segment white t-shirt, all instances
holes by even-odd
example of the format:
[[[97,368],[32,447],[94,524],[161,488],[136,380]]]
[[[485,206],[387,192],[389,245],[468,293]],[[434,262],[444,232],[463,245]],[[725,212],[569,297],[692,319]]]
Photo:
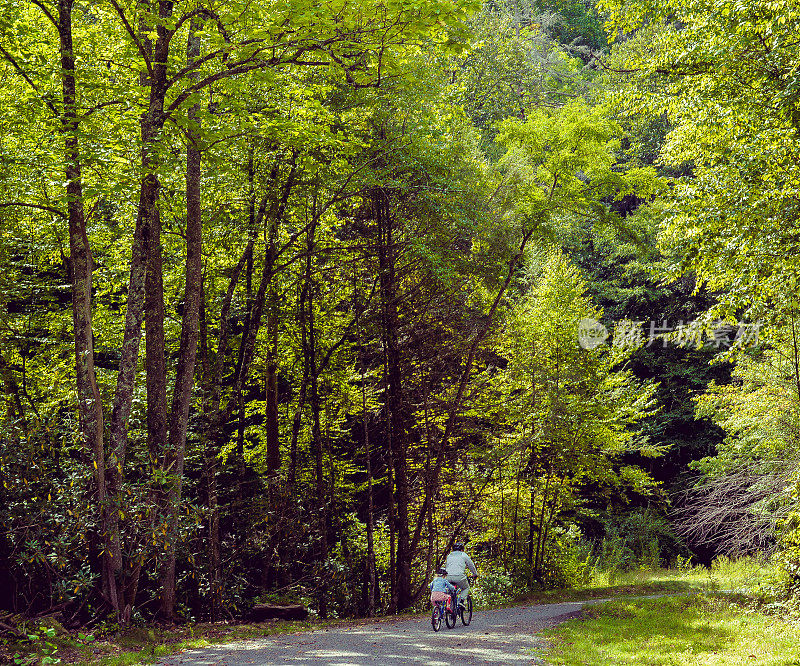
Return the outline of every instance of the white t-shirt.
[[[446,557],[445,567],[448,573],[448,577],[464,577],[466,569],[469,569],[473,575],[477,576],[477,570],[471,558],[464,551],[453,551]]]

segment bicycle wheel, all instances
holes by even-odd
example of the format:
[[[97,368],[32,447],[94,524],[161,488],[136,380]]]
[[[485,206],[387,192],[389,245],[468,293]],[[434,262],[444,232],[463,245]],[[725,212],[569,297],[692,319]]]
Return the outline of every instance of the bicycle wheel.
[[[440,605],[436,604],[433,608],[431,621],[433,630],[435,631],[439,631],[441,624],[441,617],[442,609]]]
[[[448,628],[453,628],[456,623],[456,613],[446,606],[444,609],[445,621]]]
[[[468,596],[464,607],[460,610],[461,620],[463,625],[466,626],[470,624],[472,618],[473,608],[472,596]]]

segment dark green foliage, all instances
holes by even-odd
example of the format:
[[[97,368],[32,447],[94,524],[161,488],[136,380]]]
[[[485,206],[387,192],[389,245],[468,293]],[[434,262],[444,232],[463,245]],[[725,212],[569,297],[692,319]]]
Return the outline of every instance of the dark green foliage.
[[[558,17],[547,31],[562,44],[576,48],[582,47],[596,51],[604,51],[608,49],[608,44],[603,25],[603,21],[594,0],[536,0],[536,8],[541,13],[555,13]]]
[[[660,410],[642,422],[642,432],[656,448],[663,448],[663,456],[647,459],[636,456],[630,459],[643,466],[655,478],[669,488],[678,488],[688,471],[687,463],[713,453],[722,431],[708,419],[696,420],[694,397],[702,393],[711,381],[725,384],[730,378],[731,364],[722,362],[712,363],[716,355],[725,350],[708,343],[701,349],[680,345],[671,334],[678,325],[687,324],[700,317],[714,301],[709,294],[695,292],[695,282],[688,276],[665,284],[658,271],[662,260],[651,251],[653,237],[636,217],[628,218],[636,244],[622,243],[585,227],[572,233],[565,242],[571,257],[590,277],[588,288],[603,311],[603,321],[610,331],[616,322],[626,319],[640,322],[643,344],[629,359],[628,366],[637,377],[658,382],[656,397]],[[651,331],[660,337],[650,340]]]

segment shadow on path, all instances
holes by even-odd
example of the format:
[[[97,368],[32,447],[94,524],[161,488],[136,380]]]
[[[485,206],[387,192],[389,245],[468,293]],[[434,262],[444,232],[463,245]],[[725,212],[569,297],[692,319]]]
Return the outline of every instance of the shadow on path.
[[[325,629],[218,645],[184,652],[159,661],[160,666],[263,665],[304,665],[342,666],[422,664],[428,666],[451,666],[470,664],[493,666],[516,664],[545,664],[536,654],[547,645],[545,640],[534,635],[543,629],[580,614],[585,602],[568,602],[475,612],[471,626],[463,627],[459,622],[455,628],[433,633],[428,616],[405,620]]]

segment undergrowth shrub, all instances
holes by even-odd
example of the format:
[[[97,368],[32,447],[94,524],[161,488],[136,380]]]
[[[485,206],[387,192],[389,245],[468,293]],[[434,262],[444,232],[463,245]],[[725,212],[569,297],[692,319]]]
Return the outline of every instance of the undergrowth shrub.
[[[511,574],[497,567],[486,568],[482,567],[480,571],[480,577],[477,583],[471,590],[476,604],[480,607],[486,607],[510,602],[515,598],[516,592],[523,587],[514,580]]]

